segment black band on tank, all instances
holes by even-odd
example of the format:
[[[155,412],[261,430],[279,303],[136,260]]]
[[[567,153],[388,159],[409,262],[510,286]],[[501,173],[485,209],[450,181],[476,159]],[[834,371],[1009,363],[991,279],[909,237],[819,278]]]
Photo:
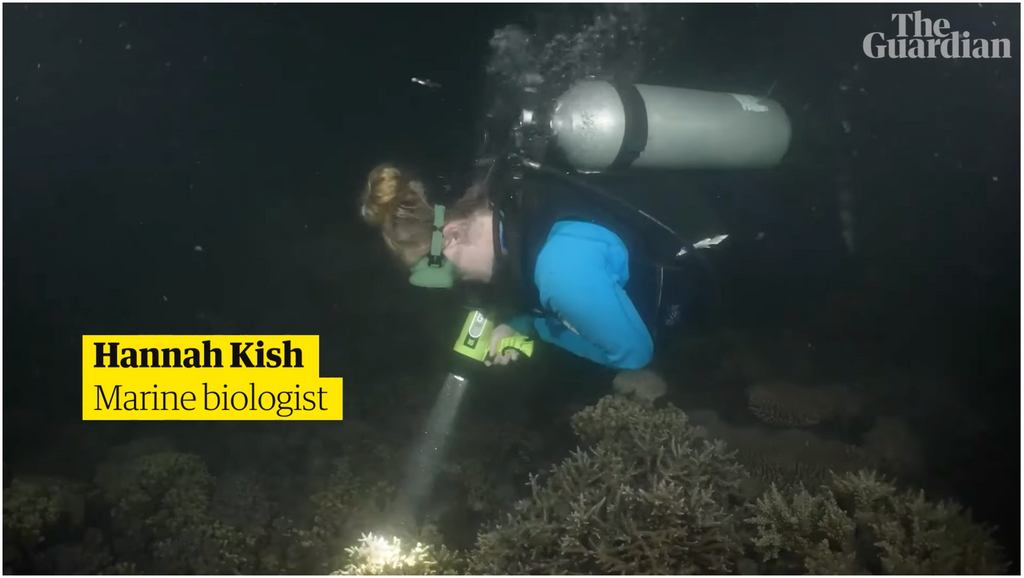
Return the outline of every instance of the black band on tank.
[[[648,138],[648,118],[645,103],[641,94],[633,83],[612,83],[623,103],[625,130],[622,143],[615,159],[609,167],[609,170],[618,170],[628,168],[639,156],[645,150]]]

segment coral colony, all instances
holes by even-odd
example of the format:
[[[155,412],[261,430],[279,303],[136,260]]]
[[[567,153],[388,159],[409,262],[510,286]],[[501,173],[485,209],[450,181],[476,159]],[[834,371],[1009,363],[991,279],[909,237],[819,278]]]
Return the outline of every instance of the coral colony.
[[[66,574],[68,567],[86,573],[235,574],[540,574],[705,574],[735,572],[754,574],[999,574],[1008,568],[988,526],[976,523],[957,503],[934,501],[870,470],[835,472],[818,485],[795,470],[787,485],[746,483],[760,472],[742,466],[742,449],[731,449],[675,407],[656,409],[642,402],[610,395],[573,416],[572,426],[582,446],[552,469],[527,478],[529,495],[517,502],[497,504],[506,511],[491,520],[467,551],[453,552],[442,546],[443,536],[431,526],[405,527],[400,539],[364,533],[387,519],[396,496],[380,454],[356,454],[335,462],[331,476],[319,480],[305,502],[274,510],[264,490],[250,477],[215,479],[198,456],[175,451],[152,441],[118,449],[100,468],[91,486],[50,478],[14,478],[4,492],[5,567],[33,560],[49,573]],[[85,535],[72,551],[47,539],[77,532]],[[83,513],[105,513],[109,522],[100,531]],[[868,536],[873,548],[860,544]]]

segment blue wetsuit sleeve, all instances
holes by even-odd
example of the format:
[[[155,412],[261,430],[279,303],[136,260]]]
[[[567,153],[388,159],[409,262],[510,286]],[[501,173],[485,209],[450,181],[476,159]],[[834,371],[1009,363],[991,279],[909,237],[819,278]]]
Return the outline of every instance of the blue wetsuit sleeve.
[[[623,287],[628,279],[628,252],[620,239],[608,230],[590,223],[563,222],[556,224],[536,263],[535,278],[543,304],[559,318],[536,318],[534,325],[541,339],[555,344],[575,354],[605,366],[617,369],[638,369],[648,365],[653,355],[653,343],[649,332]]]

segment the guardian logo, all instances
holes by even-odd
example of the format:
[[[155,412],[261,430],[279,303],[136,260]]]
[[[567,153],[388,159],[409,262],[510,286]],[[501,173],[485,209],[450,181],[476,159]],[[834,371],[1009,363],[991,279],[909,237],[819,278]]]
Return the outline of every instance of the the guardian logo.
[[[863,50],[866,56],[873,59],[890,58],[984,58],[1011,58],[1011,45],[1008,39],[990,39],[972,38],[969,31],[949,31],[950,23],[945,19],[940,18],[934,21],[923,17],[921,10],[910,13],[898,13],[892,15],[892,19],[898,23],[898,32],[895,38],[887,39],[884,32],[873,32],[864,37]],[[911,24],[913,35],[907,34]]]

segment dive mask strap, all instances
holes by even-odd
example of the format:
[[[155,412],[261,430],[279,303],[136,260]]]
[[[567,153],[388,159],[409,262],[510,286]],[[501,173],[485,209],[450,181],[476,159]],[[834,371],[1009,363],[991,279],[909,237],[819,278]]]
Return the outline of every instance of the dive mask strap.
[[[440,267],[442,264],[443,232],[443,228],[445,217],[445,207],[437,203],[434,207],[434,213],[433,230],[431,238],[430,252],[428,256],[428,262],[431,267]]]

